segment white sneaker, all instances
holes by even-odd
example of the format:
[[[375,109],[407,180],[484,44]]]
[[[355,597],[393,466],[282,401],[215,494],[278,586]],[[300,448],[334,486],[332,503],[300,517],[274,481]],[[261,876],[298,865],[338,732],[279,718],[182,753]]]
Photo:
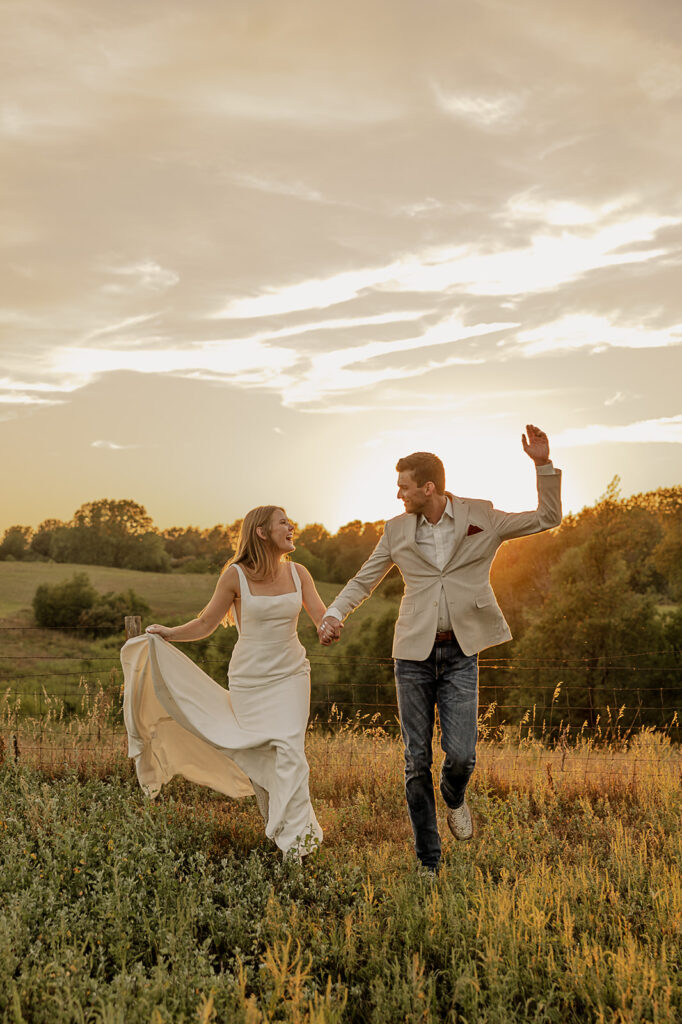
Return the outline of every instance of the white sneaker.
[[[455,809],[448,809],[447,814],[447,822],[451,832],[456,839],[462,841],[470,840],[474,834],[472,818],[469,808],[465,800],[460,807]]]

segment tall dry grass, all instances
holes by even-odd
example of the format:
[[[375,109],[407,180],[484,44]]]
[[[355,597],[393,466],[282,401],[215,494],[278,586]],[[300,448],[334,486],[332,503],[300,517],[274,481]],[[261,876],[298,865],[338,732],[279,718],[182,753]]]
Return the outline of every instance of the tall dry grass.
[[[364,719],[315,724],[308,736],[312,795],[325,835],[324,845],[301,867],[283,862],[265,837],[254,799],[231,801],[176,778],[153,804],[145,800],[135,782],[120,729],[112,729],[104,695],[85,693],[81,720],[68,719],[55,705],[49,726],[37,720],[3,718],[4,762],[0,769],[0,1009],[2,1020],[42,1024],[197,1021],[395,1024],[399,1022],[601,1022],[666,1024],[682,1019],[682,846],[679,827],[682,757],[667,735],[649,731],[603,743],[582,739],[548,747],[517,731],[482,740],[470,798],[477,826],[473,843],[455,844],[441,815],[444,864],[436,879],[416,870],[402,788],[402,753],[399,741]],[[18,735],[19,757],[14,756],[12,737]]]

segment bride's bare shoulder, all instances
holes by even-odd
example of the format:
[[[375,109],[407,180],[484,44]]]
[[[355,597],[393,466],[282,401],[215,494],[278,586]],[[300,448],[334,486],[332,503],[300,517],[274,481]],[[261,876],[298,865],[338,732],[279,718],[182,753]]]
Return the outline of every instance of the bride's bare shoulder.
[[[312,580],[312,576],[306,567],[300,563],[294,562],[292,560],[291,564],[294,568],[302,582],[304,582],[308,580]]]
[[[221,574],[219,582],[224,588],[232,590],[238,594],[239,592],[239,575],[236,567],[233,563],[225,569]]]

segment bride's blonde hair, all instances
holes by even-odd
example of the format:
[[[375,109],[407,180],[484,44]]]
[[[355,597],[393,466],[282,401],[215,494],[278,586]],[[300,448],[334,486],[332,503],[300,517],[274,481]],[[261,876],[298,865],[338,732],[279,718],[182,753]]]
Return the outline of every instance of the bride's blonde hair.
[[[275,575],[281,556],[270,540],[270,525],[273,514],[278,511],[286,513],[281,506],[268,505],[257,507],[247,512],[242,522],[238,538],[236,553],[225,565],[221,571],[221,576],[232,564],[240,564],[250,579],[262,580]],[[232,606],[222,621],[222,625],[234,624],[234,611]],[[259,528],[266,532],[265,540],[257,532]]]

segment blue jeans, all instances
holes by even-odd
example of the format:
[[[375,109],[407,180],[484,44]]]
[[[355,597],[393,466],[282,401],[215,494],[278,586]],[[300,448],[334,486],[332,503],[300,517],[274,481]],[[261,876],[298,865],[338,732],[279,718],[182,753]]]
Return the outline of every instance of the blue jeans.
[[[473,773],[476,757],[478,695],[478,655],[465,656],[458,643],[454,641],[434,646],[428,658],[423,661],[395,659],[395,672],[398,702],[405,757],[405,789],[409,815],[414,835],[416,856],[426,867],[436,868],[440,862],[441,846],[437,823],[432,773],[432,741],[436,706],[441,725],[441,744],[445,757],[440,778],[440,791],[448,808],[457,808],[463,804],[467,783]]]

